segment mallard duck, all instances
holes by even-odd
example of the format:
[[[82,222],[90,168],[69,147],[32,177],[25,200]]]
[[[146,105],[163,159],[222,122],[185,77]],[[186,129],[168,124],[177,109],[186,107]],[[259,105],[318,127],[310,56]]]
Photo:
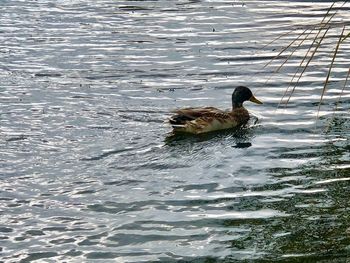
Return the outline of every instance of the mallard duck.
[[[187,108],[175,110],[174,115],[170,117],[169,121],[173,128],[173,133],[182,133],[199,134],[214,131],[232,128],[240,126],[246,123],[249,119],[249,113],[243,106],[243,102],[250,101],[258,104],[262,104],[262,102],[255,98],[250,89],[244,86],[238,86],[232,93],[232,111],[224,111],[213,107],[195,108]]]

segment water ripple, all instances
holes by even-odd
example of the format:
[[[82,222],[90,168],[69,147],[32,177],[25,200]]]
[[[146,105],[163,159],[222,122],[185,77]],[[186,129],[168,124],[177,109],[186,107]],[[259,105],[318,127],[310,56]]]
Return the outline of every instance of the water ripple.
[[[336,3],[338,13],[331,25],[332,33],[326,38],[287,105],[279,104],[304,53],[296,51],[280,72],[275,71],[288,57],[294,45],[282,56],[275,58],[278,52],[311,25],[321,21],[332,2],[286,1],[127,1],[6,1],[2,3],[0,34],[1,71],[0,104],[0,146],[1,202],[0,251],[5,262],[106,260],[129,262],[275,261],[346,260],[349,250],[348,226],[349,124],[348,110],[350,93],[343,88],[348,68],[349,42],[343,42],[319,114],[317,109],[339,25],[348,25],[348,4]],[[254,117],[245,128],[198,136],[168,136],[171,128],[164,123],[174,109],[183,107],[212,106],[230,109],[232,89],[238,85],[248,85],[264,105],[245,104]],[[326,132],[316,130],[322,126],[327,126]],[[299,47],[307,49],[307,40]],[[263,67],[274,58],[269,67]]]

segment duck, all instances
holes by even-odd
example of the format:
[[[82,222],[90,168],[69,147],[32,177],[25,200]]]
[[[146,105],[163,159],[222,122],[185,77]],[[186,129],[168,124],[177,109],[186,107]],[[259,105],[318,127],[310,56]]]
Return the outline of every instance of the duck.
[[[256,98],[248,87],[244,86],[237,86],[232,93],[232,110],[221,110],[214,107],[185,108],[172,111],[173,115],[169,118],[169,122],[173,129],[173,134],[181,133],[196,134],[201,134],[221,130],[235,128],[244,125],[249,119],[249,112],[243,106],[244,101],[250,101],[257,104],[264,104]]]

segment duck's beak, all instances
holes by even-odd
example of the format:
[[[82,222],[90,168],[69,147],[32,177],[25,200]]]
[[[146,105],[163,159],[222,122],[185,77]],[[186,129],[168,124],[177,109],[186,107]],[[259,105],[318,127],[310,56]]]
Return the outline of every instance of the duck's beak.
[[[249,101],[253,102],[257,104],[264,104],[252,95],[249,100]]]

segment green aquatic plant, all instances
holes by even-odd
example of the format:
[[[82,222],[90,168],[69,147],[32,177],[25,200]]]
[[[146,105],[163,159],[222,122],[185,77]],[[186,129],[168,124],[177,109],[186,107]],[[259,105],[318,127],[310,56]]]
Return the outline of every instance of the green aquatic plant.
[[[349,17],[342,20],[336,20],[342,12],[348,12],[348,8],[344,8],[348,1],[339,3],[334,1],[331,6],[326,11],[321,22],[317,23],[297,26],[288,32],[278,37],[267,44],[268,46],[277,41],[295,34],[290,43],[284,46],[281,51],[268,62],[264,67],[270,66],[277,61],[277,68],[273,72],[273,74],[281,72],[287,62],[300,60],[290,81],[288,86],[281,99],[278,106],[287,106],[294,93],[311,64],[319,54],[318,59],[324,55],[320,55],[321,51],[320,47],[325,47],[330,58],[330,62],[326,69],[326,73],[323,80],[323,86],[320,94],[320,98],[317,107],[317,119],[331,80],[332,74],[335,70],[337,65],[337,59],[342,52],[348,52],[348,50],[341,48],[349,41],[350,32],[348,27],[350,24]],[[348,88],[350,69],[350,64],[346,66],[342,76],[344,83],[339,85],[340,89],[340,94],[335,105],[334,112],[336,111],[346,88]],[[294,55],[297,53],[303,55],[299,57]],[[301,31],[301,33],[296,33]]]

